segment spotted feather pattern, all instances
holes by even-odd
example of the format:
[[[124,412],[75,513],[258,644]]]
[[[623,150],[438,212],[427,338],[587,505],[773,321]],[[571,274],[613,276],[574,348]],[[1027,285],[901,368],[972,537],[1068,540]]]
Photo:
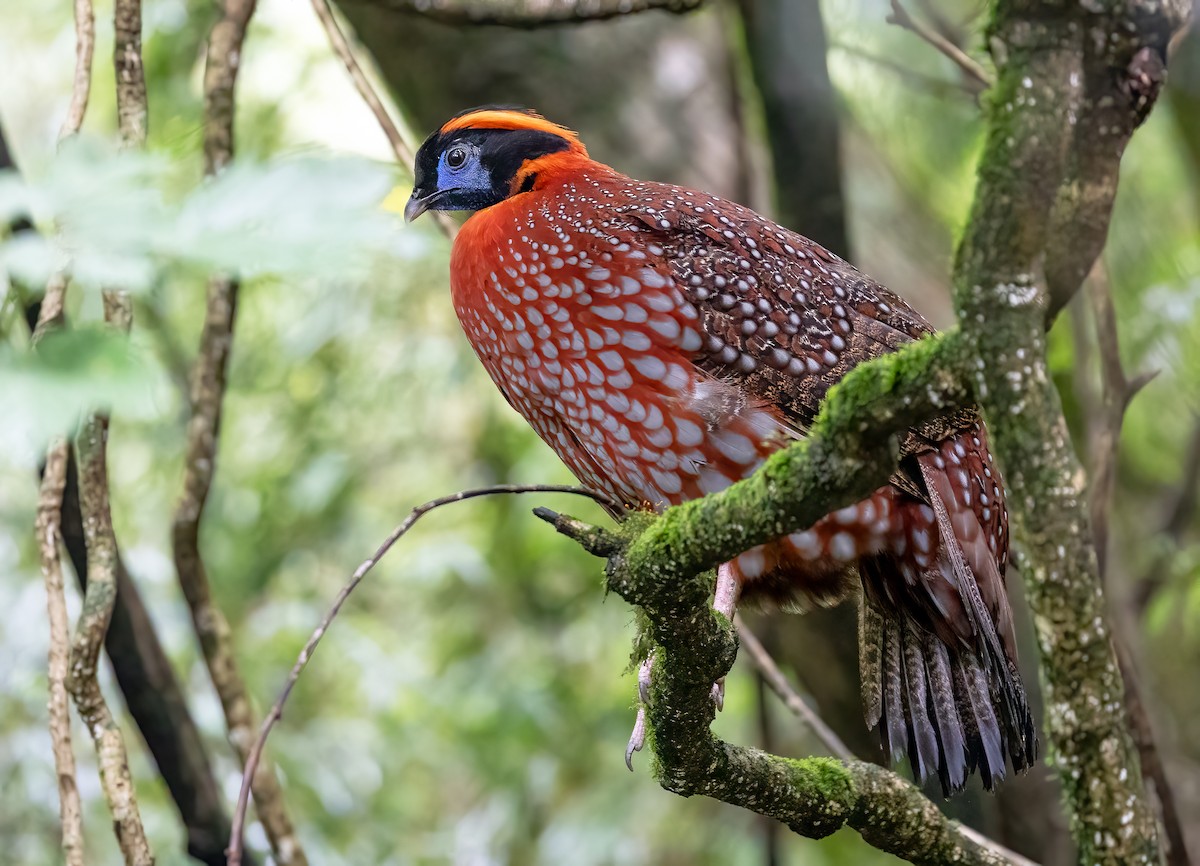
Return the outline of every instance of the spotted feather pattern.
[[[472,345],[503,394],[584,483],[632,505],[657,509],[717,491],[752,473],[770,453],[806,433],[828,389],[857,364],[931,333],[929,324],[897,296],[830,252],[742,207],[703,193],[630,179],[588,160],[581,168],[473,215],[456,241],[451,262],[453,304]],[[911,431],[902,444],[902,467],[888,486],[808,528],[741,554],[733,563],[745,595],[785,603],[836,602],[853,589],[857,570],[872,627],[864,629],[864,691],[870,724],[880,724],[886,746],[908,754],[918,775],[937,773],[948,791],[962,786],[966,768],[982,768],[988,786],[1005,772],[994,754],[1007,752],[1018,771],[1033,761],[1035,735],[1016,669],[1012,617],[1004,586],[1009,540],[1003,490],[979,417],[969,409]]]

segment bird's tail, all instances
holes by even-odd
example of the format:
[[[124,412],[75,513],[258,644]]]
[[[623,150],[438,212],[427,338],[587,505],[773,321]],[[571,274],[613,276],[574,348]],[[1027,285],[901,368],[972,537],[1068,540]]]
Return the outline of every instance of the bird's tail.
[[[951,650],[939,637],[910,621],[883,612],[866,598],[860,606],[860,647],[864,705],[868,726],[879,727],[884,748],[894,761],[907,756],[918,780],[937,774],[945,796],[962,789],[970,773],[978,771],[985,788],[991,791],[1006,774],[1006,755],[1018,773],[1029,767],[1036,757],[1036,736],[1017,671],[991,668],[976,653],[963,649]]]
[[[1006,774],[1006,757],[1016,773],[1028,768],[1036,758],[1037,742],[1034,725],[1016,662],[1011,615],[994,551],[989,551],[973,508],[965,508],[946,474],[928,457],[918,458],[930,504],[920,513],[938,538],[924,566],[916,567],[913,560],[887,553],[859,562],[864,591],[860,612],[860,657],[864,705],[868,725],[880,729],[884,748],[894,760],[907,755],[918,780],[937,774],[946,796],[961,789],[972,772],[978,771],[985,788],[991,790]]]

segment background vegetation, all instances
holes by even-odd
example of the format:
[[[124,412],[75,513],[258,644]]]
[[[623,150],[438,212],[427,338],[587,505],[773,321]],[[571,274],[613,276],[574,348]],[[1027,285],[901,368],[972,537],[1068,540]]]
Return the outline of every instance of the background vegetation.
[[[197,0],[147,0],[144,6],[150,129],[146,154],[116,154],[109,8],[97,6],[97,70],[84,136],[55,159],[53,142],[70,93],[73,35],[69,7],[0,0],[0,54],[21,74],[0,76],[0,125],[25,182],[0,175],[0,220],[27,208],[64,228],[78,263],[69,314],[79,328],[31,361],[22,286],[44,284],[55,250],[10,239],[0,249],[9,284],[0,310],[0,849],[16,863],[59,863],[58,808],[45,711],[46,618],[32,525],[44,439],[99,399],[113,407],[110,460],[117,537],[189,697],[228,803],[241,776],[173,574],[170,516],[180,493],[187,405],[184,384],[204,315],[204,281],[214,266],[244,275],[216,481],[201,541],[250,691],[268,704],[310,630],[345,577],[415,503],[460,488],[498,482],[569,482],[568,473],[505,404],[471,354],[447,300],[445,239],[430,226],[406,227],[380,203],[404,201],[408,181],[305,3],[262,0],[249,29],[239,87],[236,167],[217,182],[202,185],[201,67],[215,9]],[[731,806],[669,796],[650,780],[648,759],[630,776],[621,761],[635,687],[627,666],[633,614],[618,598],[602,599],[597,562],[528,516],[529,501],[505,498],[465,504],[429,517],[358,590],[302,681],[271,744],[300,836],[313,863],[637,863],[888,862],[850,833],[822,842],[802,840]],[[792,5],[828,33],[828,96],[813,62],[787,76],[800,94],[773,85],[772,57],[826,58],[823,46],[772,54],[779,4],[746,0],[679,17],[659,13],[533,32],[432,23],[378,3],[344,7],[414,130],[423,134],[455,110],[484,102],[522,102],[578,129],[595,156],[635,175],[688,183],[776,212],[907,297],[937,324],[949,323],[948,257],[966,216],[982,134],[974,87],[951,62],[888,18],[884,0]],[[1105,260],[1127,372],[1159,371],[1130,405],[1121,442],[1108,569],[1109,598],[1134,657],[1181,815],[1200,816],[1200,547],[1193,504],[1200,463],[1200,37],[1180,42],[1166,96],[1129,148]],[[770,645],[854,749],[874,757],[859,714],[851,618],[826,612],[809,620],[777,616],[761,624]],[[947,808],[1046,864],[1071,861],[1048,773],[1008,784],[997,799],[972,791]],[[1081,296],[1051,334],[1051,360],[1082,449],[1098,426],[1099,362],[1089,304]],[[740,660],[715,730],[723,737],[797,755],[820,751],[803,729],[764,697],[752,671]],[[127,724],[143,818],[160,863],[188,863],[176,810]],[[77,747],[90,863],[120,862],[89,747]],[[981,3],[944,0],[912,6],[978,56]],[[128,346],[99,331],[99,288],[115,283],[136,290],[135,326]],[[782,147],[779,119],[799,102],[816,109]],[[250,845],[264,857],[265,835],[252,825]],[[1191,820],[1192,850],[1200,850],[1200,822]]]

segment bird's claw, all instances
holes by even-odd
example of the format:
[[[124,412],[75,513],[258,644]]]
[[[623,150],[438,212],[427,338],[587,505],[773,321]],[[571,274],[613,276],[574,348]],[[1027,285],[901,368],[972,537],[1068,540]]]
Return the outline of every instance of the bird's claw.
[[[713,683],[711,691],[711,698],[718,712],[723,710],[725,691],[725,677],[723,677]]]
[[[638,710],[634,727],[628,742],[625,753],[625,762],[628,769],[632,772],[633,768],[632,762],[634,753],[642,750],[645,742],[646,715],[645,706],[641,705]]]
[[[639,667],[638,682],[639,705],[635,722],[625,752],[625,763],[629,770],[633,770],[633,755],[643,749],[646,737],[646,711],[649,701],[649,690],[654,656],[653,652]],[[713,683],[711,690],[711,698],[718,712],[723,710],[725,685],[725,678]]]

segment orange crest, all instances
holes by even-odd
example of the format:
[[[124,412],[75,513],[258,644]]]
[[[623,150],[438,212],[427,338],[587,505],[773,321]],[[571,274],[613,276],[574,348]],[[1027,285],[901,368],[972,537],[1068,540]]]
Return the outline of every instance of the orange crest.
[[[576,132],[546,119],[539,114],[531,110],[504,108],[482,108],[469,110],[447,122],[439,131],[443,135],[455,131],[467,129],[494,129],[527,130],[543,132],[563,138],[569,143],[569,152],[586,157],[587,151]]]

